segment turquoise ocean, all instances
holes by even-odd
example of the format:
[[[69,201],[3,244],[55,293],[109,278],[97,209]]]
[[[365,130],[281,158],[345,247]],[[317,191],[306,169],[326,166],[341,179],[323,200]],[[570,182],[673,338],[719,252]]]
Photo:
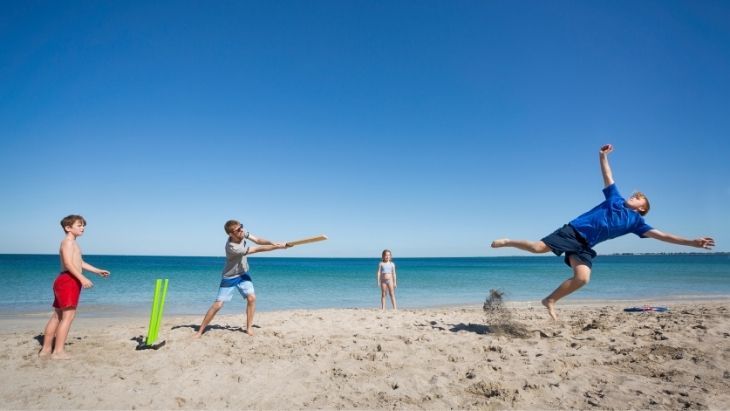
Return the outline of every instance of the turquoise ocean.
[[[502,289],[508,302],[539,301],[572,274],[561,258],[552,256],[528,256],[524,257],[412,258],[395,259],[398,275],[397,297],[400,308],[419,308],[440,306],[481,304],[491,289]],[[150,311],[155,278],[166,278],[170,280],[165,309],[165,315],[203,314],[215,297],[224,261],[223,257],[129,256],[86,255],[85,260],[94,266],[111,270],[108,280],[89,273],[95,287],[82,291],[79,313],[84,316],[127,315],[145,315]],[[730,298],[730,256],[725,254],[685,255],[641,255],[599,256],[594,262],[591,282],[565,300],[653,300],[669,304],[680,299]],[[375,273],[379,259],[373,258],[287,258],[255,257],[249,259],[257,297],[257,311],[329,308],[379,308],[380,292],[376,285]],[[52,284],[59,270],[58,255],[7,255],[0,255],[0,275],[5,281],[0,290],[0,316],[49,312],[53,299]],[[240,313],[246,307],[243,299],[236,295],[224,308],[222,314]]]

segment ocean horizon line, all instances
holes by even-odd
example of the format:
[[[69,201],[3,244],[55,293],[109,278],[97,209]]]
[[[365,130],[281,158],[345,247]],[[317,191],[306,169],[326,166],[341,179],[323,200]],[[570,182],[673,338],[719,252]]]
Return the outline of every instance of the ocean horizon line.
[[[555,255],[547,253],[538,255],[529,253],[521,254],[493,256],[482,255],[480,256],[402,256],[394,258],[394,260],[411,259],[480,259],[487,258],[491,259],[510,258],[555,258]],[[599,257],[614,256],[712,256],[725,255],[730,256],[730,251],[723,251],[703,252],[700,251],[696,252],[670,252],[620,253],[598,254]],[[83,257],[144,257],[167,258],[222,258],[226,256],[221,254],[215,255],[173,255],[151,254],[99,254],[85,253]],[[347,256],[328,257],[322,256],[302,256],[290,257],[259,255],[247,257],[250,259],[279,259],[283,260],[320,259],[341,259],[345,260],[360,259],[366,260],[379,259],[378,256],[365,257]],[[58,253],[0,253],[0,256],[58,256]]]

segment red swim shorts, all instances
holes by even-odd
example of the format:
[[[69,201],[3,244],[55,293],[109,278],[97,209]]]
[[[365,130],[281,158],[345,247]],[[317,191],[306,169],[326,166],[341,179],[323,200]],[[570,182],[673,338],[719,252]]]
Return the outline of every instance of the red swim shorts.
[[[54,283],[53,288],[55,299],[52,307],[59,309],[74,308],[77,307],[82,286],[80,281],[68,271],[66,271],[59,274]]]

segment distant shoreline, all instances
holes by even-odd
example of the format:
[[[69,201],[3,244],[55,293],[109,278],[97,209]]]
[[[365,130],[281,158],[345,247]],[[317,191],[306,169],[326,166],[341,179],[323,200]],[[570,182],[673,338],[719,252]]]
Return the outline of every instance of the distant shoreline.
[[[488,259],[511,258],[515,257],[520,258],[524,257],[533,258],[556,258],[551,254],[542,254],[538,255],[530,254],[518,254],[506,256],[490,256],[486,255],[478,256],[420,256],[400,257],[396,260],[421,259]],[[599,257],[604,256],[730,256],[730,251],[721,251],[719,252],[658,252],[636,253],[620,253],[598,254]],[[84,254],[84,258],[101,257],[139,257],[162,258],[225,258],[221,255],[152,255],[116,254]],[[378,260],[378,256],[370,257],[292,257],[270,256],[253,256],[249,259],[334,259],[351,260],[355,259],[370,260]],[[0,253],[0,257],[5,256],[41,256],[58,257],[58,254],[34,253]]]
[[[730,256],[730,252],[654,252],[650,253],[620,253],[604,254],[604,256],[676,256],[702,256],[711,255],[718,256],[716,255],[725,256]]]
[[[725,303],[730,301],[730,295],[717,294],[705,295],[678,295],[652,296],[642,299],[633,298],[619,299],[608,299],[604,297],[593,299],[585,297],[561,301],[560,308],[596,307],[620,305],[624,306],[647,305],[662,305],[716,303]],[[101,304],[97,303],[81,305],[76,318],[93,319],[145,319],[149,317],[149,306],[124,306],[116,304]],[[8,311],[0,311],[0,327],[20,321],[37,321],[45,322],[52,311],[49,304],[48,310],[35,309]],[[261,309],[256,311],[262,313],[305,312],[314,312],[326,310],[367,310],[374,309],[375,305],[370,306],[330,307],[295,308]],[[424,311],[448,309],[474,309],[482,307],[483,301],[481,302],[408,306],[400,308],[409,311]],[[531,307],[543,310],[539,299],[530,300],[508,300],[504,302],[506,306],[514,308],[527,308]],[[204,312],[181,312],[174,310],[170,312],[165,311],[165,317],[198,317]],[[228,307],[223,314],[235,316],[243,313],[243,305],[238,304]]]

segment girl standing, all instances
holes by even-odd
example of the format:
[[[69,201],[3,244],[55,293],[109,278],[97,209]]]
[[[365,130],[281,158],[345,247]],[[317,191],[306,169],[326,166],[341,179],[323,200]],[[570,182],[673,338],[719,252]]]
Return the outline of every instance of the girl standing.
[[[397,288],[397,284],[396,269],[395,265],[392,261],[391,251],[387,249],[382,251],[382,259],[378,266],[377,275],[377,283],[381,290],[381,310],[385,310],[386,306],[386,293],[389,294],[392,306],[394,310],[397,310],[397,305],[395,295],[395,288]]]

